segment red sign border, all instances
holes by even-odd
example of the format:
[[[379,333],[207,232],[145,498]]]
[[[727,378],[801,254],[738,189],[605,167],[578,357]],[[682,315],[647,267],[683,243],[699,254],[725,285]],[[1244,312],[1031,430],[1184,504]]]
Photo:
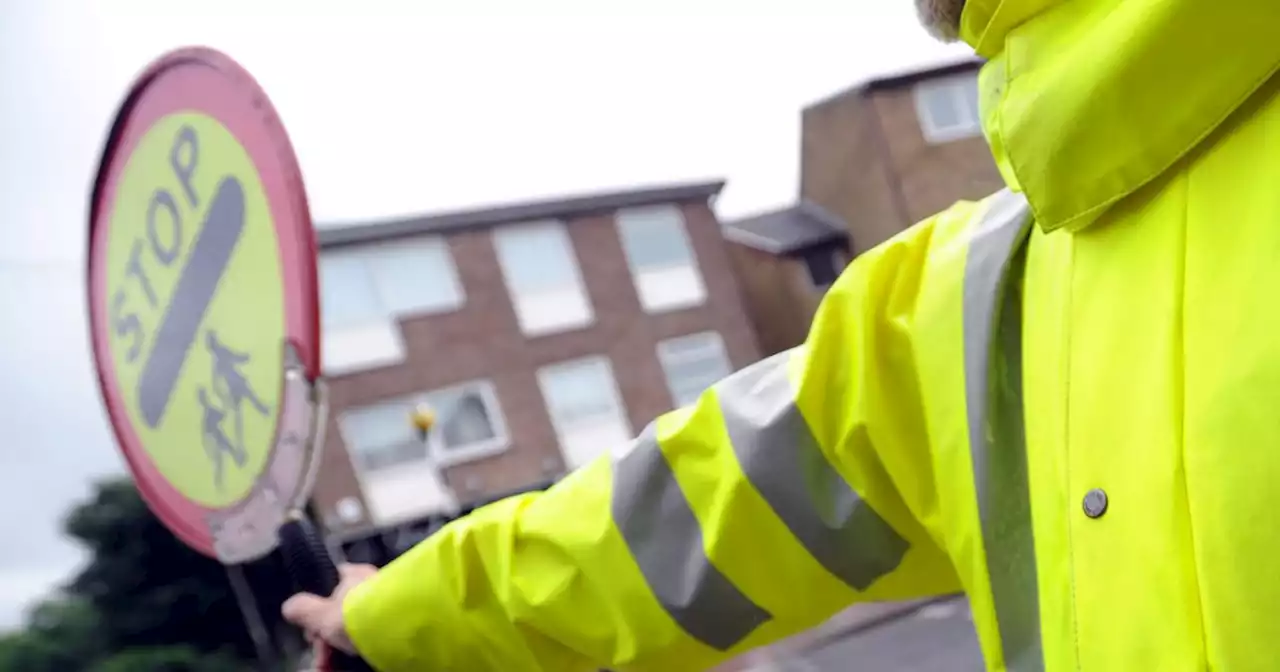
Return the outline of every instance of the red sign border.
[[[284,295],[285,337],[291,342],[309,379],[316,380],[320,373],[320,336],[316,241],[300,167],[279,115],[256,80],[230,57],[207,47],[192,47],[175,50],[156,60],[139,76],[117,112],[102,154],[89,203],[88,262],[87,276],[90,335],[99,385],[117,442],[144,500],[161,521],[185,543],[208,557],[216,557],[207,517],[211,510],[185,497],[162,475],[142,445],[129,417],[119,390],[110,349],[105,270],[108,236],[116,189],[124,165],[147,130],[162,117],[179,111],[196,111],[214,117],[234,135],[248,153],[262,181],[276,229]],[[281,368],[280,383],[283,389],[285,371]]]

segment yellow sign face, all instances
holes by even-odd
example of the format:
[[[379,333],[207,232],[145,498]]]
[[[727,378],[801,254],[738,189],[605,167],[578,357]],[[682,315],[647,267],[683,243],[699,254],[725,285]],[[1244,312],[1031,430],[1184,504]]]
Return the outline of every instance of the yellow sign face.
[[[110,222],[105,271],[110,349],[116,380],[134,432],[162,475],[186,498],[208,508],[222,509],[243,500],[266,467],[275,436],[283,375],[284,295],[276,232],[262,181],[248,153],[227,128],[210,116],[188,112],[166,115],[147,130],[121,172]]]

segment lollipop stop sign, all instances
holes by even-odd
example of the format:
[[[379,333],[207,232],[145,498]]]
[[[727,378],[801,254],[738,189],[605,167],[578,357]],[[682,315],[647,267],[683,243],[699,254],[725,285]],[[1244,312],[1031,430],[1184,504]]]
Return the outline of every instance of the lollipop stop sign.
[[[321,379],[316,243],[298,164],[278,115],[258,84],[229,57],[207,48],[177,50],[157,60],[134,83],[114,119],[94,183],[89,212],[88,296],[93,349],[100,387],[118,444],[144,500],[161,521],[191,548],[231,566],[260,558],[279,547],[296,589],[327,596],[338,583],[337,571],[316,531],[301,513],[313,485],[326,418],[325,387]],[[361,659],[337,653],[327,658],[331,670],[371,670]]]
[[[185,438],[196,424],[208,463],[202,464],[174,451],[157,450],[150,455],[179,490],[203,505],[217,507],[242,499],[265,464],[264,436],[273,433],[278,390],[273,379],[280,370],[282,331],[280,319],[267,321],[255,329],[232,320],[219,325],[217,300],[251,314],[265,312],[282,313],[279,283],[268,282],[279,273],[273,241],[249,237],[269,230],[262,226],[246,233],[246,189],[234,172],[218,178],[212,189],[206,189],[209,179],[196,183],[200,136],[209,137],[221,131],[201,119],[176,116],[158,125],[156,142],[171,134],[170,175],[147,175],[155,184],[143,218],[124,211],[121,216],[146,223],[134,236],[120,236],[109,243],[108,262],[119,270],[107,279],[113,325],[112,356],[122,383],[136,392],[136,399],[126,399],[132,417],[161,442],[168,436]],[[176,200],[163,182],[178,182],[182,198]],[[232,264],[232,254],[245,237],[244,253]],[[257,199],[262,199],[260,186],[251,185]],[[197,124],[207,127],[202,135],[196,129]],[[249,296],[236,296],[238,288]]]
[[[266,96],[248,74],[227,57],[208,49],[185,49],[162,57],[139,77],[119,110],[101,161],[90,206],[89,298],[94,352],[102,392],[118,443],[142,495],[159,518],[192,548],[230,564],[256,559],[275,549],[278,526],[308,497],[323,425],[323,386],[319,378],[319,340],[315,242],[300,173],[285,131]]]

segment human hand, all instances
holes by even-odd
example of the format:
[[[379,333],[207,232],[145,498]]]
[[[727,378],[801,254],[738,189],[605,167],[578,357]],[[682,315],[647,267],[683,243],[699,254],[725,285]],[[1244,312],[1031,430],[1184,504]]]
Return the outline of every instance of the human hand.
[[[340,579],[339,584],[328,598],[306,593],[300,593],[289,598],[282,606],[282,615],[289,622],[302,629],[312,642],[320,642],[349,654],[355,654],[356,650],[346,630],[342,610],[343,601],[350,591],[376,574],[378,569],[371,565],[344,564],[338,567]]]

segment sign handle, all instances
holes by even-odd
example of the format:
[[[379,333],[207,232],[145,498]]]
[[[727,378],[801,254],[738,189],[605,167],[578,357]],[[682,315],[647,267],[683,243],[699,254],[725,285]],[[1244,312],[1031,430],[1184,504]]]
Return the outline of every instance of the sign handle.
[[[315,526],[303,515],[295,514],[279,528],[280,549],[286,569],[294,583],[296,590],[324,597],[330,596],[339,583],[339,574],[334,561]],[[318,672],[376,672],[370,665],[358,657],[329,648],[319,663]]]

